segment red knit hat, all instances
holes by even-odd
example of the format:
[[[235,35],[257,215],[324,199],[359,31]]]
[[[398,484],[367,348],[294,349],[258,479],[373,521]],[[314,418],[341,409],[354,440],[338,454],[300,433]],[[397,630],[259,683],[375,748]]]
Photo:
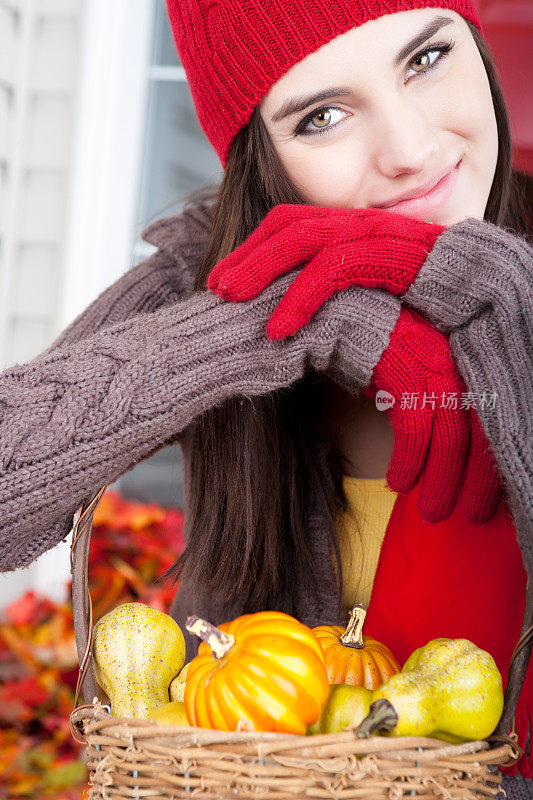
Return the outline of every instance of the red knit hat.
[[[186,73],[200,124],[225,167],[231,144],[235,136],[249,121],[255,107],[276,81],[296,63],[335,37],[357,26],[386,14],[427,7],[452,9],[482,31],[481,24],[471,0],[167,0],[167,8],[177,50]]]

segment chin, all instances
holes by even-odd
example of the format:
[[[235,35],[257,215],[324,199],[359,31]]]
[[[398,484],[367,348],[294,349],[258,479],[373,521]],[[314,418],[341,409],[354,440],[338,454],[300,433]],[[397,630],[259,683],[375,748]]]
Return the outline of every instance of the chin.
[[[483,215],[481,215],[476,212],[464,212],[466,213],[455,215],[451,214],[435,215],[435,218],[429,217],[426,219],[430,222],[448,227],[459,223],[467,219],[475,218],[476,219],[483,220]]]
[[[456,198],[452,197],[448,203],[443,204],[441,208],[436,208],[425,217],[428,221],[439,224],[444,225],[448,227],[470,218],[483,220],[486,207],[486,202],[480,201],[474,197],[469,200],[464,195]]]
[[[436,209],[435,211],[425,214],[414,214],[404,215],[420,220],[449,227],[467,219],[472,218],[483,220],[484,216],[481,212],[467,210],[462,212],[443,209]]]

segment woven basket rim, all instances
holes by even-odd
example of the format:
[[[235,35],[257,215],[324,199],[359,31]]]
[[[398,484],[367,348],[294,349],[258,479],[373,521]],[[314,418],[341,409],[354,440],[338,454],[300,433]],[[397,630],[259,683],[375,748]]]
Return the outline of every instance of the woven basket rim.
[[[489,739],[473,740],[456,744],[432,737],[396,736],[379,735],[361,739],[355,735],[355,728],[335,734],[317,734],[313,736],[261,731],[225,731],[194,726],[165,725],[154,720],[114,717],[101,701],[94,697],[93,703],[80,706],[73,710],[70,717],[72,735],[81,743],[86,743],[92,732],[86,728],[99,728],[105,722],[106,734],[119,737],[121,732],[130,738],[155,735],[163,739],[178,738],[181,746],[187,746],[186,738],[190,738],[190,744],[207,746],[217,744],[229,744],[234,743],[255,745],[280,743],[281,749],[312,748],[328,747],[351,743],[359,745],[365,752],[398,757],[430,750],[436,758],[445,756],[449,759],[463,755],[491,751],[488,763],[511,767],[524,754],[516,739],[516,735],[501,737],[504,741],[498,746],[491,746]]]

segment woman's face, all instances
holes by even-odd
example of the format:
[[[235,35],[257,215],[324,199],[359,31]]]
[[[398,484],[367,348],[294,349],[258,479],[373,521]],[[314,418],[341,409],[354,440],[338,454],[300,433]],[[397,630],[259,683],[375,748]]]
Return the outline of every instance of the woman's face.
[[[483,218],[497,162],[498,148],[496,120],[485,68],[466,21],[453,10],[429,8],[394,13],[372,20],[338,36],[296,64],[273,85],[258,107],[288,177],[311,205],[347,208],[390,206],[389,211],[449,226],[468,217]],[[400,195],[420,194],[417,189],[449,172],[460,163],[434,192],[408,204],[390,205]],[[418,43],[406,46],[422,33]],[[452,49],[439,52],[440,46]]]

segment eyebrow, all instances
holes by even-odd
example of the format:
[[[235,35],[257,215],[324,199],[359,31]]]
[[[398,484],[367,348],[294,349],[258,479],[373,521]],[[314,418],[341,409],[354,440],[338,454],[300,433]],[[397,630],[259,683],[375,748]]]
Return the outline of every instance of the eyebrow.
[[[317,93],[300,97],[292,98],[284,102],[278,111],[272,116],[271,121],[276,123],[287,117],[303,111],[314,103],[329,99],[335,96],[351,95],[351,90],[346,87],[333,87]],[[425,27],[398,52],[393,61],[393,65],[396,69],[410,53],[434,35],[443,27],[454,22],[453,18],[442,16],[436,16]]]

